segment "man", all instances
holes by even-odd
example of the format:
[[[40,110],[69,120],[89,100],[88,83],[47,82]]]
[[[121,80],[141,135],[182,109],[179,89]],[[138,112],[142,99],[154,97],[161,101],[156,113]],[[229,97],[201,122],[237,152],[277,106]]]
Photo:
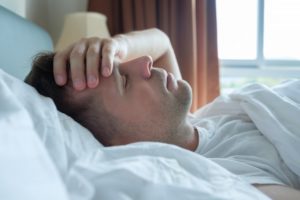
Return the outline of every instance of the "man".
[[[191,103],[191,94],[189,85],[184,80],[176,81],[170,72],[174,73],[177,79],[181,79],[178,65],[172,48],[166,35],[155,29],[140,32],[136,32],[121,36],[117,36],[113,39],[102,39],[93,38],[81,41],[62,52],[56,53],[54,61],[54,70],[56,82],[61,85],[67,84],[65,87],[59,87],[53,82],[48,86],[53,78],[48,76],[51,69],[53,55],[44,56],[36,60],[33,70],[26,81],[37,88],[39,92],[54,99],[59,109],[71,116],[90,130],[100,142],[106,145],[119,145],[144,140],[158,141],[175,144],[194,151],[198,142],[196,133],[191,124],[185,119]],[[66,58],[70,56],[69,80],[67,82]],[[102,51],[102,68],[98,67],[100,51]],[[160,68],[152,68],[152,57],[155,65],[164,66],[164,70]],[[108,75],[112,73],[109,77],[99,77],[99,70]],[[120,61],[112,63],[115,56],[119,57]],[[86,79],[88,87],[84,91]],[[84,62],[87,64],[85,69]]]
[[[110,39],[101,39],[97,38],[83,39],[64,50],[55,54],[42,55],[35,60],[32,71],[27,77],[25,81],[35,87],[40,93],[53,99],[59,109],[72,117],[90,130],[99,141],[105,145],[120,145],[140,141],[158,141],[177,145],[208,157],[221,159],[219,164],[234,173],[239,175],[274,199],[299,199],[299,191],[281,185],[300,187],[299,178],[291,172],[281,159],[275,148],[257,129],[252,122],[242,119],[238,116],[215,117],[208,120],[198,119],[190,119],[188,113],[191,103],[191,90],[187,82],[182,80],[176,58],[168,37],[158,29],[149,29],[116,36]],[[257,145],[264,146],[268,153],[264,154],[250,149],[255,149]],[[236,138],[242,140],[250,140],[247,146],[238,145]],[[241,132],[241,127],[246,128],[246,132]]]

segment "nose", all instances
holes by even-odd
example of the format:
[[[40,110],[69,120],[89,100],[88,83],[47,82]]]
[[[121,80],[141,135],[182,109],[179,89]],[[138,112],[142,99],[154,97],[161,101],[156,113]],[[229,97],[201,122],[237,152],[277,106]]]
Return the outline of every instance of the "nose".
[[[151,70],[153,62],[153,61],[151,56],[144,56],[140,57],[122,64],[124,69],[125,67],[128,74],[134,74],[145,79],[150,78],[151,74]]]

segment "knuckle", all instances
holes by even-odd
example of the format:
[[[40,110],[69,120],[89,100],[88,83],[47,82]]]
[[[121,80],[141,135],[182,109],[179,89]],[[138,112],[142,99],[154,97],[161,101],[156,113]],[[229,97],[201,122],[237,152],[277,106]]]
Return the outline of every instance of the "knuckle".
[[[81,37],[78,42],[79,43],[86,43],[88,39],[89,38],[83,37]]]
[[[100,42],[100,38],[96,37],[91,37],[88,39],[88,43],[91,44],[97,43]]]
[[[113,46],[117,44],[116,40],[112,38],[105,38],[104,40],[103,38],[103,42],[105,45],[112,46]]]
[[[114,48],[111,46],[107,46],[109,45],[105,46],[105,48],[103,48],[103,53],[107,54],[111,54],[113,52]]]
[[[91,46],[90,46],[87,52],[88,57],[89,56],[92,56],[93,57],[98,55],[99,53],[99,48],[97,46],[93,45]]]
[[[77,58],[82,58],[84,54],[84,53],[85,52],[80,49],[75,47],[72,51],[70,55],[71,60],[72,59]]]
[[[108,43],[110,43],[112,40],[112,38],[105,38],[104,37],[103,42]]]

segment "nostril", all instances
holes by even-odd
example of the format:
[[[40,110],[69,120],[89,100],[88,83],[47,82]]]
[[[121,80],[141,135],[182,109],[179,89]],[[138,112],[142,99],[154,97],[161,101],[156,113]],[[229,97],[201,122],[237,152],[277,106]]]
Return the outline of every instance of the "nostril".
[[[142,69],[143,73],[142,73],[144,78],[150,78],[151,76],[151,72],[153,61],[151,56],[143,56],[141,60],[143,64],[141,65],[143,66]]]

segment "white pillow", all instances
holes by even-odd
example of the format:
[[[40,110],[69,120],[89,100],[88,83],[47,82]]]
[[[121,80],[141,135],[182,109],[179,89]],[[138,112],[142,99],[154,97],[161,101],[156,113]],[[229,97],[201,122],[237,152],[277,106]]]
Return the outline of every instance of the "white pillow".
[[[75,121],[70,117],[61,112],[57,111],[59,120],[60,121],[65,134],[64,135],[64,140],[67,146],[69,146],[72,150],[77,156],[82,156],[83,154],[91,152],[100,148],[104,146],[99,142],[94,137],[89,130],[88,130]]]
[[[56,108],[54,103],[52,99],[43,96],[38,93],[33,87],[14,77],[1,70],[0,69],[1,88],[6,88],[5,91],[1,90],[1,95],[3,95],[10,92],[11,99],[15,99],[14,103],[20,104],[28,113],[30,117],[34,123],[35,128],[43,142],[50,148],[54,141],[57,141],[57,137],[62,139],[60,140],[65,146],[71,150],[73,154],[77,156],[81,156],[103,146],[103,145],[98,142],[89,131],[71,118],[60,112]],[[19,121],[16,120],[15,124],[12,124],[12,126],[17,125]],[[56,137],[54,140],[53,136]]]

